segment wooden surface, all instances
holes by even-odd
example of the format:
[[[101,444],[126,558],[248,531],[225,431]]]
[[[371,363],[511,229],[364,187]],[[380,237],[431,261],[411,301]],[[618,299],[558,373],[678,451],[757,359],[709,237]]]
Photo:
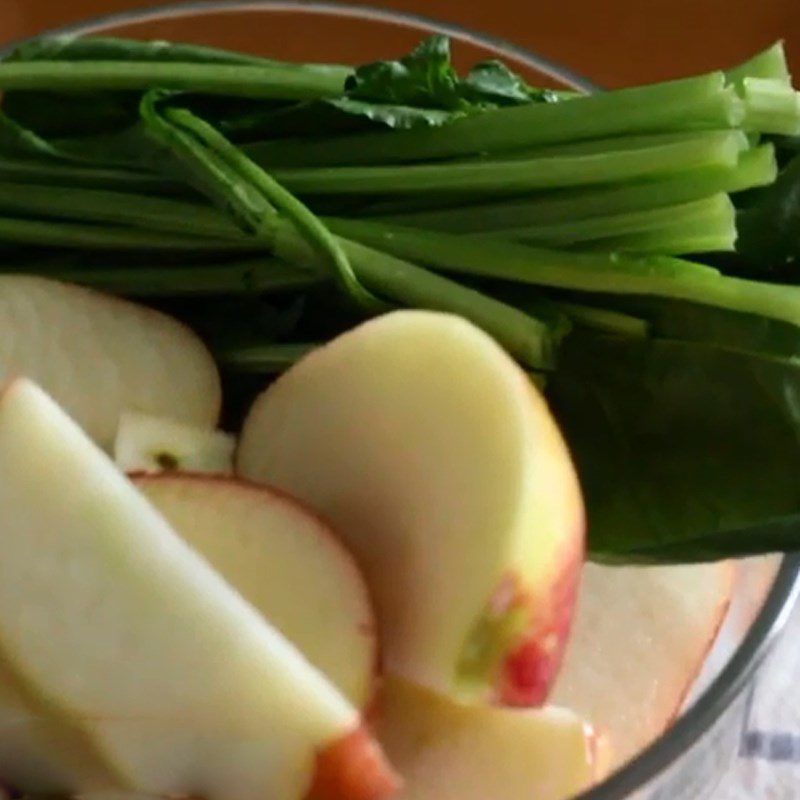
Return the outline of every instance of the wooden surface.
[[[687,74],[734,63],[773,40],[782,38],[787,41],[795,74],[800,76],[800,1],[791,0],[473,0],[384,0],[384,4],[469,25],[530,47],[607,86],[658,79],[679,74]],[[92,15],[122,10],[132,6],[160,5],[158,0],[0,0],[0,39],[7,41]]]

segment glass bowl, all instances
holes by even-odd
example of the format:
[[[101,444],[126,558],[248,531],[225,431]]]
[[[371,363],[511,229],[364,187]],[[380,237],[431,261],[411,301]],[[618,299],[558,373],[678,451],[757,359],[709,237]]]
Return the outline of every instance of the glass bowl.
[[[595,91],[591,81],[530,51],[503,40],[440,21],[378,8],[329,2],[293,2],[289,0],[249,0],[217,2],[202,0],[95,17],[48,33],[108,33],[134,37],[183,40],[256,53],[284,59],[357,63],[405,52],[423,36],[433,32],[447,33],[454,40],[455,62],[461,66],[489,57],[501,58],[535,84]],[[575,800],[701,800],[710,796],[739,749],[745,729],[754,676],[776,644],[800,590],[800,555],[783,558],[751,559],[740,562],[732,605],[719,635],[679,717],[667,731],[629,763]]]

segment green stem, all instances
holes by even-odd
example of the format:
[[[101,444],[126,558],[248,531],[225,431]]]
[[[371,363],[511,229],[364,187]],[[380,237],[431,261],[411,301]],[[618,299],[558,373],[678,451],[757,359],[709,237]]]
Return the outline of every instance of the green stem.
[[[222,367],[238,372],[262,374],[274,374],[282,372],[317,347],[320,343],[298,343],[278,344],[273,343],[257,345],[233,347],[220,351],[215,351],[215,356]]]
[[[725,309],[764,316],[796,325],[800,315],[800,286],[785,286],[721,276],[716,270],[684,260],[666,257],[641,257],[546,250],[510,243],[362,222],[336,220],[329,223],[334,231],[380,248],[401,258],[416,260],[444,271],[555,288],[603,293],[667,297]]]
[[[727,194],[718,193],[709,197],[687,203],[604,216],[599,216],[548,224],[523,226],[501,229],[487,233],[482,232],[472,235],[539,244],[551,247],[565,246],[639,233],[657,233],[665,229],[671,233],[685,226],[696,226],[711,233],[721,233],[735,237],[735,209]]]
[[[719,278],[719,271],[709,266],[673,258],[626,258],[613,254],[591,254],[533,247],[483,236],[462,236],[358,220],[329,219],[328,224],[334,232],[403,258],[408,258],[440,269],[483,277],[546,285],[563,277],[568,282],[551,284],[563,288],[587,288],[604,286],[607,282],[643,281],[702,280]],[[582,287],[586,281],[591,287]]]
[[[532,149],[516,150],[504,154],[504,158],[522,159],[580,155],[597,155],[614,152],[635,150],[696,141],[699,135],[698,131],[683,131],[681,132],[657,133],[594,139],[586,141],[560,143]],[[750,145],[746,134],[739,131],[705,131],[701,134],[735,134],[741,152],[747,150]],[[462,159],[457,162],[485,160],[486,156],[474,156],[467,159]]]
[[[728,208],[710,209],[695,219],[683,220],[674,224],[648,230],[643,230],[601,238],[583,244],[581,249],[603,252],[616,251],[644,255],[680,255],[719,252],[731,252],[735,250],[737,235],[735,209],[730,203]]]
[[[374,219],[390,223],[451,232],[484,232],[527,225],[546,225],[568,220],[576,221],[604,215],[621,214],[687,202],[720,192],[735,192],[772,183],[777,176],[777,165],[773,146],[769,144],[742,153],[736,166],[706,168],[635,183],[547,192],[525,199],[501,201],[438,210],[391,214]]]
[[[40,185],[79,186],[121,190],[135,192],[145,192],[149,191],[164,194],[175,194],[185,190],[173,180],[146,173],[123,169],[61,164],[57,163],[27,159],[19,159],[2,155],[0,159],[0,180],[18,183],[28,183]]]
[[[783,44],[779,41],[742,63],[726,71],[727,80],[733,83],[739,82],[744,79],[751,77],[778,80],[790,86],[791,78]]]
[[[225,295],[278,292],[303,289],[318,284],[321,280],[317,275],[288,265],[276,259],[265,257],[226,263],[185,266],[164,265],[116,266],[109,268],[79,268],[57,265],[43,267],[38,274],[116,294],[132,297]],[[3,272],[20,271],[6,266]],[[30,266],[26,266],[23,271],[30,272]]]
[[[648,322],[633,316],[618,312],[596,307],[567,302],[553,301],[553,305],[564,312],[576,325],[604,333],[640,338],[649,335],[650,326]]]
[[[257,161],[271,166],[284,165],[388,164],[466,156],[605,137],[653,133],[733,128],[741,121],[741,102],[732,87],[726,87],[723,72],[715,72],[697,77],[599,93],[561,103],[523,105],[465,117],[440,128],[420,128],[408,131],[378,132],[319,139],[272,141],[250,146],[247,152]]]
[[[741,147],[741,138],[738,131],[700,133],[686,141],[626,151],[520,160],[377,167],[336,167],[274,171],[275,178],[292,191],[302,194],[390,194],[459,191],[465,194],[487,192],[507,194],[525,190],[617,182],[693,169],[721,167],[731,168],[737,163]]]
[[[77,36],[73,34],[63,34],[37,37],[26,41],[17,47],[4,61],[104,61],[224,64],[261,66],[265,65],[298,66],[255,55],[195,44],[157,40],[144,40],[105,36]],[[319,64],[302,64],[305,69],[329,73],[337,73],[343,82],[352,71],[351,67],[341,65]]]
[[[384,311],[388,308],[387,304],[379,300],[361,286],[343,249],[322,222],[302,203],[275,180],[254,163],[212,126],[186,109],[169,108],[165,110],[166,119],[178,129],[196,138],[209,154],[213,155],[228,172],[229,178],[239,178],[239,185],[251,186],[265,198],[267,202],[291,222],[299,233],[324,262],[329,262],[334,278],[344,293],[365,309],[372,311]],[[263,232],[265,228],[274,229],[276,216],[266,209],[256,224],[256,230]],[[180,150],[184,157],[194,158],[199,165],[203,155],[194,148]]]
[[[744,102],[745,114],[742,126],[745,131],[791,136],[800,135],[800,95],[790,86],[774,79],[744,78],[740,88],[740,93]]]
[[[522,363],[534,369],[551,369],[554,365],[556,345],[548,325],[514,307],[401,259],[353,241],[341,239],[341,243],[351,260],[359,277],[373,291],[401,302],[408,306],[457,314],[471,321],[491,335]]]
[[[23,244],[45,247],[64,247],[109,250],[152,250],[186,252],[231,253],[264,250],[264,245],[255,240],[235,242],[180,234],[174,234],[110,225],[98,225],[46,220],[34,220],[0,216],[0,242]]]
[[[220,94],[229,96],[291,100],[303,100],[336,96],[342,93],[346,74],[336,70],[328,72],[308,68],[303,65],[276,62],[257,65],[113,61],[17,61],[0,63],[0,87],[4,90],[37,90],[60,91],[111,90],[145,91],[155,87],[170,90]]]
[[[246,240],[246,235],[228,218],[212,207],[195,202],[115,191],[93,189],[11,183],[0,181],[0,210],[17,215],[21,214],[96,222],[111,223],[144,229],[183,233],[200,238],[212,238],[237,241]]]

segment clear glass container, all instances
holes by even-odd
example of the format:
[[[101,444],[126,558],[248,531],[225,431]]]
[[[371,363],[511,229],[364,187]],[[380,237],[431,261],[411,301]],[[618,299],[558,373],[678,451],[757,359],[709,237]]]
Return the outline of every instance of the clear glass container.
[[[236,0],[229,2],[189,2],[109,15],[86,20],[48,33],[106,33],[137,37],[181,40],[235,49],[283,59],[356,63],[405,52],[423,36],[435,31],[451,35],[457,64],[464,66],[486,57],[499,57],[535,84],[593,91],[596,87],[588,80],[526,49],[497,38],[440,21],[367,6],[324,2]],[[785,558],[751,559],[740,562],[733,602],[717,640],[679,718],[666,733],[624,767],[581,796],[578,800],[703,800],[710,797],[741,745],[754,676],[778,640],[800,589],[800,555]]]

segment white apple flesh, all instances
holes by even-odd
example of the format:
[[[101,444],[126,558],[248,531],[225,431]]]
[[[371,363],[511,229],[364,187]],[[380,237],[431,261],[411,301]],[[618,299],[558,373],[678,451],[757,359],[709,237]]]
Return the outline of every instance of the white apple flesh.
[[[514,361],[484,332],[459,317],[423,311],[396,311],[366,323],[307,355],[257,399],[244,425],[236,464],[241,475],[282,488],[324,515],[357,559],[376,602],[386,671],[463,700],[488,700],[501,704],[530,705],[542,703],[558,669],[583,554],[584,515],[577,479],[564,442],[543,399]]]
[[[357,799],[380,798],[394,788],[393,776],[364,731],[357,711],[300,653],[178,536],[128,480],[47,395],[27,380],[16,380],[0,394],[0,550],[0,652],[6,669],[57,718],[77,721],[122,783],[118,788],[153,794],[198,794],[210,800],[230,800],[230,777],[236,776],[236,800],[296,800],[320,784],[320,762],[324,768],[326,798],[346,797],[355,775],[364,776]]]
[[[122,410],[129,409],[170,417],[200,427],[213,427],[217,422],[222,398],[218,372],[211,355],[199,339],[184,325],[159,312],[90,290],[34,276],[1,275],[0,288],[0,385],[15,376],[26,376],[42,386],[103,449],[111,450]]]
[[[711,564],[649,567],[637,566],[615,567],[586,564],[583,575],[575,621],[563,664],[552,697],[552,702],[570,707],[600,727],[608,736],[615,769],[657,738],[676,716],[712,645],[729,606],[735,569],[730,561]]]
[[[358,707],[366,706],[372,695],[377,659],[376,627],[368,591],[353,559],[323,522],[285,494],[242,480],[180,474],[132,476],[136,486],[182,537],[210,563],[212,567],[286,637]]]
[[[127,472],[143,471],[156,472],[178,470],[219,475],[232,473],[236,440],[234,436],[223,431],[190,425],[173,419],[128,411],[122,414],[114,445],[114,460],[121,469]]]
[[[520,709],[460,705],[442,696],[400,680],[389,679],[382,693],[376,731],[389,757],[404,777],[405,784],[397,800],[484,800],[495,797],[505,800],[564,800],[587,788],[600,777],[595,759],[595,737],[590,726],[574,713],[562,708]]]

